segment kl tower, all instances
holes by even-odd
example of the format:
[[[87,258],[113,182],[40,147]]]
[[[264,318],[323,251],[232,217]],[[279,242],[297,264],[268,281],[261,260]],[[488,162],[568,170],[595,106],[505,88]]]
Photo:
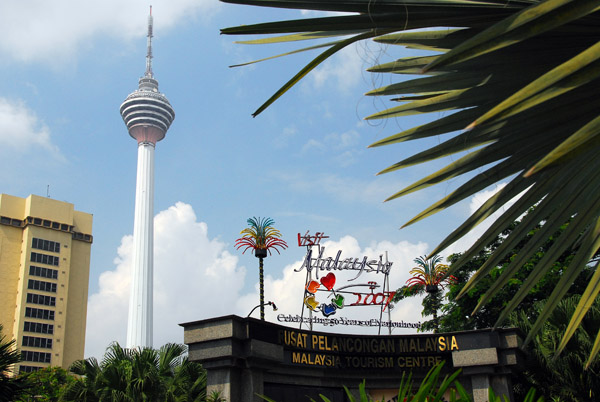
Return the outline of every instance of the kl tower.
[[[128,320],[127,348],[152,347],[153,343],[153,211],[154,185],[154,154],[156,143],[163,139],[175,116],[174,110],[165,96],[158,89],[158,81],[154,78],[152,70],[152,52],[153,22],[151,6],[148,21],[146,68],[144,76],[139,79],[139,88],[129,95],[120,107],[120,113],[130,134],[138,143],[138,154],[133,243],[133,260],[132,281]]]

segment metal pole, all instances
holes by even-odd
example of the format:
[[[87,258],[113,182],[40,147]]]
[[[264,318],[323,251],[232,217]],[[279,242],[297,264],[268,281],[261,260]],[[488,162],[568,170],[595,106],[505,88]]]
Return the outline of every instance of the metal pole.
[[[265,321],[264,304],[264,284],[263,263],[263,258],[259,256],[259,279],[260,301],[260,314],[261,320]]]

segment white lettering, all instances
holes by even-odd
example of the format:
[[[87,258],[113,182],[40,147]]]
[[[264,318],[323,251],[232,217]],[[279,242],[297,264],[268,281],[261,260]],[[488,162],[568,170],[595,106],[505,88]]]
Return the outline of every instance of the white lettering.
[[[340,249],[334,258],[331,257],[323,258],[325,247],[319,247],[319,254],[317,258],[312,258],[312,248],[309,248],[302,264],[299,268],[295,269],[295,272],[300,272],[305,268],[309,273],[315,268],[315,276],[318,280],[319,275],[319,271],[325,270],[329,271],[334,270],[353,270],[358,271],[357,275],[348,281],[356,280],[363,272],[368,272],[382,273],[387,275],[390,271],[393,263],[388,261],[383,262],[381,255],[379,260],[368,260],[366,255],[360,262],[359,258],[348,258],[340,260],[342,251]]]

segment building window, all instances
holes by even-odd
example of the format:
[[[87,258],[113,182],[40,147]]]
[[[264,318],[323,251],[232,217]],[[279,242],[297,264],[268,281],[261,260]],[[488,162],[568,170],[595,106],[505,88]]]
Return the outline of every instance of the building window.
[[[19,370],[19,374],[22,373],[28,373],[40,370],[43,367],[32,366],[20,365]]]
[[[34,318],[48,320],[54,320],[55,316],[55,311],[43,309],[36,308],[26,307],[25,316],[30,318]]]
[[[45,254],[38,253],[32,252],[31,255],[31,261],[34,262],[46,264],[55,266],[59,266],[59,257],[57,256],[53,256]]]
[[[50,363],[51,361],[51,353],[40,352],[34,351],[22,351],[21,354],[21,359],[24,361],[39,362],[46,363]]]
[[[53,324],[49,324],[34,322],[25,321],[24,324],[24,332],[32,332],[37,333],[48,334],[52,335],[54,332],[54,326]]]
[[[27,293],[27,303],[38,304],[50,306],[55,306],[56,304],[56,297],[51,296],[39,295],[40,294]]]
[[[92,243],[93,240],[91,235],[82,233],[80,232],[73,232],[72,234],[72,238],[75,240],[79,240],[87,242]]]
[[[43,291],[56,293],[57,285],[58,284],[54,283],[29,279],[28,282],[28,289],[39,290]]]
[[[54,341],[50,338],[44,338],[28,336],[23,336],[22,341],[22,346],[25,347],[34,347],[52,349],[52,341]]]
[[[37,249],[59,253],[60,251],[60,243],[52,241],[37,238],[33,238],[32,241],[32,248]]]
[[[57,279],[58,275],[58,270],[47,268],[35,266],[30,266],[29,275],[31,276],[35,276],[52,279]]]

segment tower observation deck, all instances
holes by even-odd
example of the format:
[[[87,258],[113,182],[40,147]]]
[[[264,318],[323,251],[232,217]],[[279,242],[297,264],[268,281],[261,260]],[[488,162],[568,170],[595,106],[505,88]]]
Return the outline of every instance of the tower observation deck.
[[[139,88],[128,96],[120,107],[120,113],[127,127],[129,133],[138,143],[138,154],[133,241],[132,276],[127,333],[127,348],[153,347],[153,226],[154,170],[154,154],[156,143],[164,138],[166,133],[174,119],[175,113],[166,96],[158,91],[158,82],[154,79],[152,71],[152,35],[153,21],[150,7],[148,22],[146,69],[144,76],[139,79]]]
[[[120,108],[120,113],[126,125],[130,135],[139,142],[149,142],[155,145],[159,141],[163,139],[175,117],[175,113],[166,96],[158,91],[158,82],[153,76],[151,61],[152,61],[152,52],[153,20],[150,8],[150,14],[148,18],[148,25],[146,67],[146,71],[143,77],[139,78],[139,88],[128,96],[122,104]]]

